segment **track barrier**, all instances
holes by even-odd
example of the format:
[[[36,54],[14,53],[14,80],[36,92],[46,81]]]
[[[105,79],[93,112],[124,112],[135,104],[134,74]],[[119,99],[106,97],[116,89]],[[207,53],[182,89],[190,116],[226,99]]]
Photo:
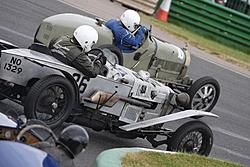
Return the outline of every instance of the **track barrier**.
[[[168,14],[170,9],[171,3],[172,0],[164,0],[161,4],[155,15],[155,18],[162,21],[167,21],[168,19]]]

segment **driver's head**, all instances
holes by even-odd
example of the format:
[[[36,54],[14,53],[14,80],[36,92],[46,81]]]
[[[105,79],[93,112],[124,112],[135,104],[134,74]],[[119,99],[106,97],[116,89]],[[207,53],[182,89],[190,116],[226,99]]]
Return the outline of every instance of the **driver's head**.
[[[120,19],[124,26],[131,32],[132,32],[137,29],[140,24],[140,17],[138,13],[136,11],[132,10],[128,9],[130,10],[126,10],[121,16]]]
[[[58,144],[61,144],[67,151],[70,155],[72,159],[77,156],[80,152],[84,151],[89,141],[89,137],[87,132],[85,129],[78,125],[71,125],[62,130],[61,134],[59,135]]]
[[[80,44],[83,49],[84,52],[86,52],[90,51],[93,45],[97,43],[98,38],[98,34],[96,30],[92,27],[88,25],[84,25],[77,27],[73,34],[78,43]]]

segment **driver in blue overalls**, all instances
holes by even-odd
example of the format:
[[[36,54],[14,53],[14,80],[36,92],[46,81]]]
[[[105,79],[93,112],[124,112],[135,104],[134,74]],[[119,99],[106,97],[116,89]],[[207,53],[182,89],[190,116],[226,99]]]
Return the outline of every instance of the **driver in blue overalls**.
[[[146,29],[144,26],[140,26],[140,17],[138,13],[136,11],[132,10],[127,10],[121,15],[120,20],[112,19],[108,21],[107,21],[105,25],[111,30],[114,36],[114,42],[115,46],[119,48],[122,52],[127,53],[133,52],[136,48],[138,48],[141,43],[145,33]]]

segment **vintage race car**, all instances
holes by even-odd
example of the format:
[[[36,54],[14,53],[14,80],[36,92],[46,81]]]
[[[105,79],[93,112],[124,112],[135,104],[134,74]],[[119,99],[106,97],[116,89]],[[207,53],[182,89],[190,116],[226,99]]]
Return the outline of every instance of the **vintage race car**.
[[[29,118],[34,118],[43,121],[48,125],[53,128],[60,126],[64,121],[76,123],[85,126],[90,127],[95,130],[107,130],[120,137],[129,138],[133,139],[139,137],[147,139],[154,147],[164,144],[168,145],[167,149],[172,150],[192,152],[196,152],[203,155],[209,155],[213,142],[213,137],[211,129],[204,123],[198,120],[188,122],[181,126],[176,130],[166,128],[164,124],[171,121],[176,121],[181,119],[205,116],[217,117],[215,114],[198,110],[185,110],[185,106],[189,103],[189,96],[185,93],[176,93],[168,86],[151,78],[149,72],[141,70],[137,72],[120,65],[107,62],[100,75],[95,78],[89,78],[85,76],[75,68],[64,64],[51,55],[47,47],[39,43],[34,43],[27,49],[10,49],[2,50],[0,61],[0,94],[2,98],[7,98],[24,106],[24,113]],[[100,56],[104,56],[109,57],[110,52],[103,51],[99,49],[94,49],[88,54],[93,57]],[[167,138],[158,142],[155,138],[160,135]],[[6,43],[5,48],[12,47]]]
[[[148,71],[154,79],[163,83],[175,90],[188,93],[191,99],[187,109],[196,109],[210,112],[215,105],[220,95],[220,87],[218,82],[213,78],[209,76],[202,77],[194,82],[187,75],[187,71],[190,64],[190,55],[187,48],[180,48],[172,44],[160,40],[151,35],[151,28],[146,32],[142,44],[131,53],[122,53],[113,46],[113,33],[103,24],[105,21],[101,19],[94,19],[80,15],[74,14],[58,14],[44,19],[37,30],[33,41],[42,43],[48,46],[52,38],[64,35],[72,36],[74,29],[80,25],[87,24],[93,27],[98,31],[99,37],[97,45],[99,47],[108,49],[114,53],[113,60],[119,64],[138,72],[140,70]]]

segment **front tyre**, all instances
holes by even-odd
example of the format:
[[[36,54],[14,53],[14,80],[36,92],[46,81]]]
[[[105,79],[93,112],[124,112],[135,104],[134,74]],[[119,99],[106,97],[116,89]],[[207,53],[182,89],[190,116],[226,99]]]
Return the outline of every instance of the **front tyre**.
[[[192,153],[196,153],[200,155],[208,156],[211,150],[213,143],[213,135],[211,129],[204,123],[200,121],[196,120],[196,121],[187,122],[178,128],[167,141],[168,146],[167,149],[169,151],[183,152]]]
[[[57,75],[50,75],[38,81],[32,86],[25,99],[24,108],[24,112],[27,118],[32,119],[37,119],[43,121],[51,128],[57,127],[63,123],[68,117],[72,110],[75,100],[75,92],[73,87],[71,83],[65,78],[61,76]]]
[[[204,76],[206,77],[203,77],[194,82],[187,92],[188,93],[190,97],[190,101],[189,108],[196,110],[202,110],[208,112],[209,112],[213,109],[217,102],[220,94],[220,88],[219,83],[213,78],[208,76]]]

